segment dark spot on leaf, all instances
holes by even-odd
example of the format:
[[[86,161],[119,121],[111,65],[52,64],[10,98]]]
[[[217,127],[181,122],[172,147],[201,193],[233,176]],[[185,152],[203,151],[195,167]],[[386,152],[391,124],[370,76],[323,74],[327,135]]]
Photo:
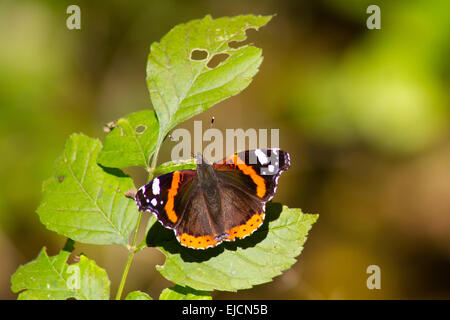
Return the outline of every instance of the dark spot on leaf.
[[[135,130],[136,133],[139,134],[140,134],[144,133],[147,128],[147,126],[143,125],[138,125]]]
[[[215,54],[209,61],[206,66],[212,69],[216,67],[227,59],[228,59],[229,55],[230,54],[224,53],[218,53],[220,54]]]
[[[122,170],[115,168],[113,168],[105,167],[100,164],[99,165],[103,170],[104,171],[109,174],[113,175],[117,177],[129,177],[129,176],[125,174]]]
[[[68,252],[72,252],[74,249],[74,247],[75,241],[69,238],[68,238],[64,247],[63,250]]]
[[[200,61],[205,60],[208,56],[208,51],[206,50],[200,49],[196,49],[191,52],[191,59],[194,60]]]
[[[58,181],[61,183],[65,178],[65,176],[60,176],[59,178],[58,176]]]

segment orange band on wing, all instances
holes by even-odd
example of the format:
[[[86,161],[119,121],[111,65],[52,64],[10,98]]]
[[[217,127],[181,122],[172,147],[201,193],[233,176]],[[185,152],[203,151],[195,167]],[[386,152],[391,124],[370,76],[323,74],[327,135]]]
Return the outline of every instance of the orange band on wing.
[[[225,239],[229,241],[233,241],[237,238],[238,238],[242,239],[251,234],[261,226],[263,222],[264,218],[264,212],[260,213],[255,213],[245,224],[234,227],[230,230],[226,232],[230,235]]]
[[[174,171],[172,179],[171,186],[168,192],[168,197],[167,202],[164,208],[170,221],[174,223],[176,223],[178,219],[176,212],[172,209],[174,209],[174,199],[176,195],[178,192],[179,184],[182,179],[181,174],[179,171]]]
[[[214,237],[209,235],[196,237],[188,234],[187,233],[183,233],[177,237],[180,243],[185,246],[197,249],[205,249],[209,247],[214,247],[214,246],[219,243],[213,238]]]
[[[237,154],[234,155],[230,157],[233,162],[233,164],[239,168],[243,173],[250,176],[250,177],[256,185],[257,187],[257,193],[258,197],[262,198],[265,195],[266,191],[266,185],[264,180],[261,176],[257,174],[253,167],[246,165],[244,161],[243,162]]]

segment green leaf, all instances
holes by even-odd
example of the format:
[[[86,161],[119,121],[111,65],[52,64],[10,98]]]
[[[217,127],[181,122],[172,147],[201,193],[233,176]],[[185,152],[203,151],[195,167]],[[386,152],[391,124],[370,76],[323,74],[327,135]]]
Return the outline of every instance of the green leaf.
[[[158,223],[154,223],[147,236],[147,245],[156,246],[166,255],[165,265],[156,267],[165,278],[179,285],[187,286],[200,290],[208,290],[233,291],[250,288],[255,285],[268,282],[289,268],[296,262],[296,258],[301,252],[309,231],[318,218],[319,215],[303,214],[300,209],[290,209],[277,203],[267,203],[265,223],[255,233],[245,239],[223,243],[217,247],[205,250],[196,250],[183,247],[177,242],[172,231],[163,227]]]
[[[110,297],[110,281],[106,272],[106,271],[95,264],[95,261],[89,259],[83,255],[81,255],[79,264],[70,265],[66,271],[70,271],[71,266],[79,266],[80,274],[80,289],[75,291],[77,292],[76,299],[95,300],[108,300]],[[72,271],[70,272],[71,276],[77,273]]]
[[[171,129],[178,124],[204,111],[220,101],[237,94],[247,87],[256,73],[262,61],[262,50],[250,45],[243,45],[237,48],[231,48],[228,43],[246,40],[246,30],[252,28],[257,30],[271,19],[271,16],[258,16],[250,15],[213,19],[208,15],[200,20],[196,20],[176,26],[157,43],[152,43],[147,65],[147,82],[152,102],[157,115],[160,126],[160,142]],[[212,59],[219,54],[227,54],[228,58],[212,69],[208,65]],[[190,56],[197,50],[207,51],[207,56],[202,61]]]
[[[200,291],[192,289],[193,288],[178,286],[178,285],[173,287],[164,289],[161,294],[159,298],[161,300],[212,300],[211,293],[206,291]]]
[[[195,160],[196,159],[190,159],[186,160],[178,160],[166,162],[160,165],[155,169],[154,174],[156,176],[180,170],[196,170],[197,166]]]
[[[129,237],[137,222],[138,213],[134,200],[126,197],[123,193],[135,187],[131,179],[118,169],[103,168],[98,165],[96,159],[101,146],[100,141],[88,137],[81,134],[73,134],[66,143],[63,153],[57,162],[54,175],[43,184],[43,198],[37,211],[42,223],[49,229],[79,242],[95,244],[119,244],[127,246]]]
[[[152,300],[152,298],[147,294],[143,292],[139,291],[132,291],[134,292],[130,292],[126,297],[125,300]]]
[[[141,166],[148,169],[150,159],[155,150],[158,137],[159,127],[155,112],[151,110],[146,110],[133,113],[123,118],[119,119],[112,129],[105,138],[104,145],[98,157],[98,162],[102,165],[108,167],[121,168],[131,166]]]
[[[82,255],[79,262],[71,265],[66,264],[66,262],[71,252],[62,251],[57,255],[50,258],[47,254],[45,248],[43,248],[37,258],[25,265],[19,267],[13,275],[11,279],[12,286],[11,287],[12,291],[16,293],[20,291],[18,298],[20,300],[62,300],[70,298],[74,298],[80,300],[105,300],[109,299],[110,282],[105,270],[97,266],[94,261]]]

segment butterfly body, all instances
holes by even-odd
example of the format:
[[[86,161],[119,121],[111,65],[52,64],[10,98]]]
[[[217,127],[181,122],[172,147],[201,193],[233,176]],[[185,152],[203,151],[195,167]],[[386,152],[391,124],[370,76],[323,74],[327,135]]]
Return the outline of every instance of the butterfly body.
[[[136,195],[136,200],[139,210],[152,212],[165,227],[173,229],[178,240],[182,245],[196,249],[204,249],[218,245],[223,241],[233,241],[238,238],[244,238],[252,233],[262,225],[264,218],[265,203],[271,199],[276,191],[279,175],[289,168],[290,163],[289,154],[279,149],[256,149],[235,154],[218,163],[210,164],[202,158],[198,160],[197,170],[184,170],[172,172],[156,178],[140,188]]]

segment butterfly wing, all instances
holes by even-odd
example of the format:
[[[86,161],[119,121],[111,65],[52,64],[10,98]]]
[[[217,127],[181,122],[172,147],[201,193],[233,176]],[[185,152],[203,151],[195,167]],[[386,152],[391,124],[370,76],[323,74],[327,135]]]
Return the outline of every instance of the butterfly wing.
[[[279,149],[255,149],[237,153],[215,164],[214,168],[218,174],[222,177],[222,181],[230,182],[237,188],[248,194],[256,197],[262,201],[267,202],[274,196],[278,183],[278,179],[282,172],[286,171],[290,166],[290,157],[288,153]]]
[[[221,242],[217,237],[218,232],[214,230],[220,229],[221,225],[221,217],[212,217],[208,211],[202,189],[197,185],[198,181],[196,179],[191,185],[189,190],[185,189],[181,190],[179,194],[176,198],[176,206],[180,211],[182,218],[175,228],[175,233],[178,241],[184,246],[196,249],[204,249],[215,246]]]
[[[265,215],[264,210],[264,203],[251,195],[243,191],[227,179],[226,181],[222,180],[221,183],[221,199],[223,210],[224,222],[225,230],[220,237],[221,240],[232,241],[238,238],[242,239],[253,233],[255,231],[262,225]]]
[[[182,245],[196,249],[205,249],[219,244],[222,240],[216,239],[217,233],[212,230],[217,230],[221,223],[220,217],[212,217],[208,214],[203,194],[198,182],[195,178],[197,174],[195,170],[182,170],[169,173],[155,178],[147,184],[141,187],[138,191],[135,198],[140,211],[148,211],[154,213],[160,222],[166,227],[174,230],[177,239]],[[212,219],[216,218],[215,224]]]
[[[179,197],[180,193],[184,198],[186,202],[189,198],[196,174],[196,170],[183,170],[179,171],[175,171],[155,178],[138,190],[135,197],[136,202],[140,211],[148,211],[154,213],[158,219],[165,227],[173,229],[182,219],[182,212],[178,210],[179,204],[177,206],[176,201],[180,201]]]
[[[213,165],[217,176],[219,179],[223,212],[225,219],[226,230],[223,236],[223,240],[232,241],[238,238],[244,238],[252,233],[260,227],[263,222],[265,214],[265,203],[271,199],[274,195],[276,190],[280,174],[288,169],[290,165],[290,158],[288,153],[278,149],[256,149],[235,154]]]

